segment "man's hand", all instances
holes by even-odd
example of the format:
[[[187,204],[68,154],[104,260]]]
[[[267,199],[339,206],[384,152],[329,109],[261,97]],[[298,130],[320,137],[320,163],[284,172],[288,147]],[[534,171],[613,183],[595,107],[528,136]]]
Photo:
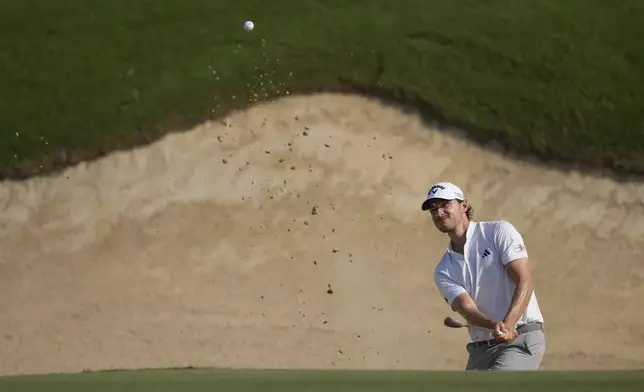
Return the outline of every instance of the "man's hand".
[[[495,340],[499,342],[510,342],[514,340],[518,336],[518,332],[513,328],[508,326],[503,322],[498,322],[495,326],[493,334]],[[503,334],[499,334],[500,331]]]
[[[496,336],[503,336],[508,333],[508,329],[504,322],[500,321],[500,322],[495,323],[493,330],[493,335]]]

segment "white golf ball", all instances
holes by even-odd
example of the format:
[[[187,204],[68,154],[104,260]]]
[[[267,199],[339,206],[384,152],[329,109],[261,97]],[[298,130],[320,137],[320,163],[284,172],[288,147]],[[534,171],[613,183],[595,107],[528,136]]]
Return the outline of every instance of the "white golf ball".
[[[246,31],[250,31],[254,29],[254,23],[251,21],[246,21],[244,24],[244,28]]]

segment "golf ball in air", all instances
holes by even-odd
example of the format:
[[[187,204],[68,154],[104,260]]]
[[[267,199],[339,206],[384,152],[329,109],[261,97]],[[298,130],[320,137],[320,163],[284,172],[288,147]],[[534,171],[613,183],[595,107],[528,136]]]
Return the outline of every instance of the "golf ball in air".
[[[251,21],[246,21],[244,24],[244,28],[246,31],[250,31],[254,29],[254,23]]]

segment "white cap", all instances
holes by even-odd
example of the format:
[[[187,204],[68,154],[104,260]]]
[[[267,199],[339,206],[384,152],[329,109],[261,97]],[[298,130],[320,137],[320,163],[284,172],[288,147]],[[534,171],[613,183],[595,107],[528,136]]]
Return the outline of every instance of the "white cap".
[[[435,184],[430,188],[424,201],[422,205],[422,211],[429,210],[428,201],[434,199],[440,199],[451,200],[455,199],[463,201],[465,198],[463,191],[457,186],[452,183],[448,182],[440,182]]]

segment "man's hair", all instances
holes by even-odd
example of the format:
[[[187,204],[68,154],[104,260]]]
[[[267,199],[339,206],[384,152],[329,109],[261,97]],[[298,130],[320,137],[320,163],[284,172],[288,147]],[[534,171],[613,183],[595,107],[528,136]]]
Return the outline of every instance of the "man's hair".
[[[470,221],[473,219],[474,215],[474,210],[472,206],[470,205],[469,204],[466,210],[466,215]]]
[[[474,210],[471,204],[468,204],[468,206],[465,213],[466,213],[467,219],[471,221],[473,219],[474,215]],[[462,201],[459,201],[459,203],[462,203]]]

